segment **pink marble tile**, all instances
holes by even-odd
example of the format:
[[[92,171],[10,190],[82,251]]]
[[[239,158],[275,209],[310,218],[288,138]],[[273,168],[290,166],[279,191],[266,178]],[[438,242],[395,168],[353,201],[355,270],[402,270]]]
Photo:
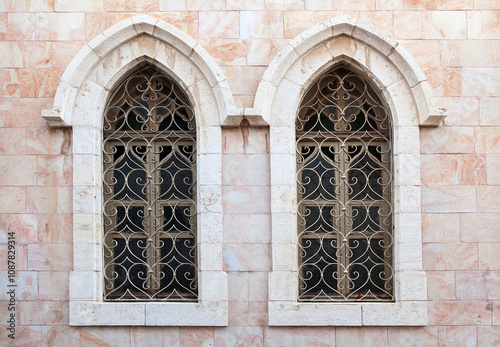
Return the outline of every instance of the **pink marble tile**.
[[[441,59],[444,67],[461,67],[466,66],[479,67],[498,66],[498,57],[500,53],[500,41],[490,40],[492,41],[474,40],[449,40],[441,42]]]
[[[37,216],[34,214],[0,214],[0,242],[7,243],[7,236],[9,232],[14,232],[16,237],[16,242],[21,243],[33,243],[37,241],[37,231],[36,233]]]
[[[158,10],[158,0],[104,0],[104,11],[136,11],[143,12],[154,11]]]
[[[394,16],[393,11],[379,11],[381,10],[374,11],[369,11],[361,10],[359,16],[359,18],[365,21],[390,34],[390,35],[394,35]]]
[[[421,153],[474,153],[474,131],[472,127],[452,127],[445,126],[437,128],[420,128],[421,149]],[[478,153],[483,153],[481,152],[475,151]]]
[[[264,154],[229,154],[223,155],[222,162],[222,185],[245,185],[249,186],[256,185],[269,185],[269,171],[270,169],[269,156]]]
[[[6,12],[26,12],[26,0],[4,0],[0,5],[0,10],[2,10]]]
[[[194,38],[199,38],[199,12],[174,12],[172,13],[159,13],[157,17],[180,29],[189,35]]]
[[[475,129],[475,153],[500,153],[500,127],[480,127]]]
[[[500,272],[496,271],[488,271],[484,272],[472,271],[456,271],[456,291],[457,299],[462,300],[472,300],[476,299],[489,300],[496,300],[500,299]]]
[[[223,10],[225,7],[225,0],[215,0],[211,1],[199,0],[186,0],[186,7],[188,11],[198,11],[219,10]]]
[[[42,339],[44,346],[65,346],[80,345],[80,327],[60,326],[42,326]]]
[[[265,10],[266,8],[266,1],[264,0],[255,0],[251,1],[243,0],[226,0],[226,10],[237,10],[242,11],[261,10]]]
[[[2,105],[0,115],[0,127],[13,127],[36,126],[46,126],[46,120],[41,117],[40,116],[42,109],[52,108],[53,99],[49,98],[32,99],[8,98],[2,100]],[[19,109],[27,110],[22,117],[19,117]],[[25,152],[25,145],[21,146],[23,153]],[[25,129],[18,128],[18,131],[25,131]],[[0,135],[0,146],[3,143]],[[19,152],[19,150],[10,149],[10,151],[14,151]],[[16,144],[20,142],[16,140]],[[25,136],[24,134],[19,136]]]
[[[480,121],[481,125],[500,125],[500,112],[497,111],[498,107],[500,104],[500,98],[494,97],[489,98],[481,98],[480,101],[479,111],[480,113]]]
[[[225,213],[269,213],[270,205],[270,194],[269,187],[261,186],[231,186],[231,187],[222,187],[222,197],[223,209]]]
[[[265,346],[288,346],[316,346],[318,347],[335,346],[335,328],[331,327],[266,327],[264,332],[265,340]]]
[[[434,186],[432,187],[422,187],[422,212],[441,213],[468,212],[476,212],[476,186]],[[477,201],[477,206],[479,206],[479,195]]]
[[[241,127],[235,128],[222,128],[223,147],[222,148],[223,154],[235,153],[260,154],[269,153],[269,134],[268,129],[257,127]]]
[[[289,11],[284,13],[284,38],[293,38],[301,33],[307,29],[326,20],[330,19],[340,14],[340,11]]]
[[[0,128],[0,154],[22,154],[26,153],[26,129],[21,127],[17,128]]]
[[[427,11],[422,13],[422,34],[424,39],[467,39],[467,23],[465,11]]]
[[[24,244],[16,244],[16,270],[20,271],[23,270],[28,270],[28,245]],[[7,259],[8,253],[8,249],[6,244],[0,244],[0,259]],[[0,263],[0,270],[8,270],[7,266],[7,262],[3,262],[5,263]]]
[[[477,96],[495,96],[500,95],[500,68],[497,67],[493,68],[484,67],[480,68],[462,68],[462,94],[465,96],[479,97]]]
[[[21,49],[23,42],[21,41],[16,42],[14,41],[2,41],[0,44],[0,68],[23,68],[23,53]]]
[[[299,10],[304,10],[304,0],[265,0],[265,6],[267,10],[280,10],[284,11]]]
[[[412,55],[420,66],[424,68],[431,67],[437,68],[441,66],[440,40],[399,40],[400,44],[406,48]]]
[[[186,347],[209,346],[213,346],[215,342],[214,339],[214,327],[180,327],[181,341],[181,346]]]
[[[19,46],[23,53],[23,66],[30,68],[46,68],[51,67],[52,61],[51,50],[51,46],[50,42],[20,42]],[[47,70],[43,76],[43,71],[40,73],[42,78],[46,75],[53,75],[59,73],[55,70]],[[32,70],[28,70],[29,73],[33,74]],[[48,80],[49,83],[53,83],[52,80]],[[47,84],[47,81],[42,82]],[[21,77],[23,74],[21,71]],[[44,95],[40,97],[46,97]],[[52,95],[46,95],[48,97]],[[49,86],[52,88],[54,86]]]
[[[474,243],[461,243],[452,242],[448,243],[423,243],[423,266],[425,270],[473,270],[478,268],[478,246]]]
[[[94,38],[108,28],[108,22],[107,17],[101,13],[85,13],[85,36],[86,40],[90,40]]]
[[[186,0],[159,0],[159,10],[162,11],[186,11]],[[231,9],[227,7],[226,7],[226,9]]]
[[[25,187],[0,187],[0,213],[21,213],[25,211],[25,204],[26,200],[25,193]]]
[[[268,65],[285,44],[286,44],[287,40],[283,39],[247,39],[248,43],[247,62],[250,65]]]
[[[473,9],[474,7],[474,0],[447,0],[446,3],[446,9],[449,10],[458,10]]]
[[[38,185],[45,186],[68,186],[72,185],[72,178],[73,174],[71,157],[66,155],[38,155]]]
[[[38,292],[39,300],[46,300],[63,301],[69,299],[69,272],[65,271],[38,271]]]
[[[267,319],[267,302],[229,302],[228,315],[228,324],[231,326],[262,326],[266,325]]]
[[[500,301],[497,301],[492,303],[493,305],[493,325],[499,325],[500,327]]]
[[[456,298],[455,271],[427,271],[427,287],[428,299],[432,301],[445,300],[452,300]]]
[[[487,155],[486,161],[487,175],[487,184],[490,185],[500,185],[500,154],[490,154],[492,155]]]
[[[72,255],[73,251],[73,244],[28,244],[28,251],[29,256],[28,261],[28,266],[30,270],[36,270],[49,271],[53,270],[62,271],[72,270],[73,263],[73,259]]]
[[[0,69],[0,97],[19,97],[19,70],[11,69]]]
[[[53,67],[61,68],[65,68],[71,61],[85,44],[85,41],[72,41],[70,42],[54,42],[52,45]]]
[[[337,327],[335,334],[335,341],[337,346],[369,346],[373,347],[382,346],[387,346],[387,328],[383,327]]]
[[[479,255],[479,269],[484,270],[500,270],[500,257],[498,256],[500,253],[500,243],[478,243]]]
[[[421,169],[421,173],[422,183],[426,185],[454,185],[458,184],[463,185],[486,184],[486,159],[484,155],[464,154],[454,155],[450,153],[445,155],[422,155],[421,160],[422,164]]]
[[[237,39],[210,39],[206,40],[199,40],[199,42],[217,62],[218,64],[223,65],[242,65],[246,64],[246,41]]]
[[[17,283],[19,290],[16,297],[20,300],[38,300],[38,289],[37,272],[31,271],[17,271]]]
[[[39,242],[48,243],[72,243],[72,224],[73,218],[72,214],[38,214],[38,238]]]
[[[61,69],[23,69],[20,74],[20,96],[28,98],[31,97],[53,97],[59,84],[62,75],[64,71]]]
[[[478,339],[477,337],[478,345],[480,347],[485,347],[496,346],[500,345],[500,326],[494,326],[496,327],[490,326],[492,327],[478,327]]]
[[[305,10],[311,11],[312,10],[316,10],[320,11],[325,10],[334,10],[333,1],[315,0],[305,0],[304,4]]]
[[[388,343],[388,347],[397,346],[436,346],[438,342],[438,334],[437,327],[389,327],[387,335]]]
[[[135,347],[158,346],[180,346],[180,327],[131,327],[131,347]]]
[[[8,29],[8,14],[6,13],[0,13],[0,40],[4,41],[5,40],[7,39]]]
[[[54,8],[55,12],[92,12],[103,11],[103,0],[88,0],[79,2],[75,2],[70,0],[54,0]]]
[[[52,12],[54,8],[54,0],[27,0],[27,11],[30,12]]]
[[[228,81],[232,91],[235,94],[255,94],[258,86],[266,69],[265,67],[257,66],[222,66],[222,69]]]
[[[490,39],[497,40],[500,36],[500,13],[497,11],[468,11],[467,14],[467,30],[469,39]],[[494,40],[492,43],[498,45]]]
[[[254,103],[254,95],[234,95],[235,105],[240,108],[249,108],[253,107]]]
[[[38,13],[36,16],[36,40],[52,40],[56,41],[85,40],[85,17],[84,13]]]
[[[240,24],[239,13],[236,11],[209,11],[205,12],[200,12],[199,17],[199,26],[200,24],[199,34],[200,38],[239,38],[239,28]]]
[[[460,225],[461,241],[466,242],[500,242],[500,214],[492,212],[494,213],[470,213],[460,215]]]
[[[400,39],[422,39],[421,22],[421,11],[394,11],[394,30],[395,38]]]
[[[477,186],[477,212],[500,212],[500,186]]]
[[[26,129],[27,145],[27,154],[51,154],[55,155],[60,154],[66,155],[71,153],[71,132],[68,130],[49,128],[48,127],[42,128],[31,127]]]
[[[446,5],[446,0],[403,0],[404,8],[404,9],[413,10],[431,10],[444,9]]]
[[[18,305],[19,309],[19,325],[69,325],[69,306],[68,302],[58,301],[20,301]]]
[[[228,297],[230,302],[240,302],[267,301],[268,296],[267,293],[267,286],[268,282],[267,279],[268,275],[267,272],[227,272],[228,280]]]
[[[275,39],[283,37],[283,13],[278,11],[245,11],[241,13],[240,25],[241,27],[241,37],[246,39],[249,38],[270,38]]]
[[[422,226],[423,242],[448,242],[452,240],[458,240],[460,235],[460,220],[458,214],[422,214]]]
[[[0,155],[0,186],[33,186],[37,184],[37,171],[36,156],[29,156],[25,155],[21,156],[7,155]]]
[[[491,324],[491,302],[475,300],[474,301],[460,300],[458,301],[439,301],[429,302],[428,308],[429,320],[429,324],[434,325],[451,325],[455,326],[468,325],[487,325]]]
[[[269,245],[261,244],[225,244],[223,250],[223,267],[225,271],[269,271],[271,266],[270,261],[270,254]]]
[[[80,331],[80,336],[81,346],[131,346],[131,327],[82,327]]]
[[[26,190],[26,210],[31,213],[72,213],[72,187],[28,187]]]
[[[263,336],[263,327],[235,327],[231,327],[221,328],[215,328],[215,346],[225,347],[238,346],[250,346],[261,347],[264,345]]]
[[[17,328],[15,341],[10,338],[9,337],[3,326],[2,328],[3,332],[0,336],[0,345],[5,346],[17,346],[42,347],[42,326],[18,326]]]
[[[8,13],[8,29],[7,40],[35,40],[35,13]]]
[[[453,126],[457,125],[462,126],[475,126],[479,125],[479,102],[478,98],[470,97],[435,97],[434,102],[436,106],[446,108],[448,115],[445,122],[447,126]]]
[[[254,214],[232,213],[227,213],[223,215],[223,238],[225,242],[232,243],[247,243],[252,244],[263,243],[265,244],[270,243],[271,237],[271,219],[269,214]]]
[[[477,9],[500,9],[500,3],[499,3],[495,0],[474,0],[474,8]]]
[[[434,96],[461,96],[461,70],[458,68],[425,68],[424,71],[433,90]]]
[[[439,339],[439,347],[456,346],[477,346],[477,327],[473,326],[449,326],[447,327],[438,327]]]

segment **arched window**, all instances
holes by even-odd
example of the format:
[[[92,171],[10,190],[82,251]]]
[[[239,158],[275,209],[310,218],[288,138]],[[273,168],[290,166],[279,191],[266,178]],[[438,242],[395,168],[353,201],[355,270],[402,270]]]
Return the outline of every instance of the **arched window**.
[[[321,75],[309,88],[302,99],[296,119],[297,197],[299,264],[299,301],[394,301],[393,241],[392,166],[391,125],[387,109],[371,85],[346,64],[337,65]]]
[[[151,65],[146,65],[135,71],[119,84],[111,95],[105,110],[103,129],[103,187],[103,213],[104,235],[103,242],[104,272],[104,299],[108,301],[116,300],[125,301],[198,301],[196,237],[196,127],[193,109],[188,98],[180,86],[164,73]]]

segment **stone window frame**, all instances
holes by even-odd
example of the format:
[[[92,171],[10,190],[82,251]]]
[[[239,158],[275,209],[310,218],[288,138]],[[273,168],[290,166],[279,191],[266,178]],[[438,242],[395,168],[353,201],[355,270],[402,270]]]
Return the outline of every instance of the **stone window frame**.
[[[66,69],[57,89],[52,109],[42,111],[42,115],[51,127],[73,127],[73,270],[70,274],[70,326],[96,325],[135,326],[227,326],[228,318],[227,276],[222,267],[221,138],[221,124],[226,114],[235,112],[234,100],[230,92],[229,84],[213,59],[196,41],[183,32],[167,23],[147,15],[140,15],[125,20],[106,30],[83,47]],[[120,78],[144,62],[157,66],[173,78],[184,90],[193,104],[197,127],[197,174],[198,190],[197,199],[198,275],[199,291],[198,302],[103,302],[102,192],[102,158],[102,119],[105,105],[110,92]]]
[[[420,185],[420,149],[419,126],[439,126],[445,118],[445,110],[436,108],[432,103],[431,88],[424,73],[408,52],[389,35],[363,21],[346,16],[341,16],[324,22],[302,33],[282,48],[266,71],[258,88],[254,108],[246,113],[261,115],[263,120],[270,125],[270,144],[272,237],[271,242],[272,266],[268,280],[268,313],[270,326],[424,326],[428,324],[427,307],[427,278],[422,266],[421,200]],[[394,192],[394,228],[395,302],[301,302],[297,301],[298,281],[296,196],[295,117],[302,96],[315,78],[339,62],[346,62],[365,74],[380,90],[388,105],[393,124]]]

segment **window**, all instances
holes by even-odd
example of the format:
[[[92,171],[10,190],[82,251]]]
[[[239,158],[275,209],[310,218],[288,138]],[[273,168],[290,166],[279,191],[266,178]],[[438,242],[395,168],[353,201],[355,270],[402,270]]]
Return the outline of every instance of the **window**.
[[[187,97],[178,85],[158,69],[148,65],[129,75],[116,89],[105,110],[103,130],[103,168],[104,278],[105,300],[132,301],[136,300],[197,301],[196,228],[196,128],[193,110]]]
[[[299,108],[296,123],[297,187],[298,197],[299,301],[393,301],[392,230],[392,154],[389,118],[381,101],[369,84],[357,74],[340,65],[324,73],[307,91]]]

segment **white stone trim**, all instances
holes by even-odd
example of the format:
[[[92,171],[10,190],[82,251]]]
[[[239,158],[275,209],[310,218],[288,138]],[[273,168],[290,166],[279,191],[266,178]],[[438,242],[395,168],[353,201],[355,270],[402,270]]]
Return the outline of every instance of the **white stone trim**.
[[[70,276],[70,325],[117,325],[121,326],[138,325],[207,326],[227,326],[227,274],[222,270],[221,137],[221,123],[228,112],[235,112],[234,102],[227,82],[219,68],[205,50],[186,34],[166,23],[145,14],[122,21],[96,37],[77,54],[64,73],[56,93],[53,109],[42,111],[50,126],[73,126],[73,216],[74,268]],[[110,92],[123,75],[143,62],[149,62],[163,69],[184,88],[194,107],[197,127],[198,179],[198,229],[199,299],[197,303],[167,303],[155,302],[121,303],[103,302],[101,197],[102,129],[103,111]],[[205,169],[210,171],[209,175],[202,175]]]
[[[422,267],[421,209],[420,198],[420,155],[419,126],[429,120],[429,95],[425,90],[427,82],[421,70],[402,47],[388,35],[361,21],[346,16],[330,20],[303,33],[283,48],[264,75],[258,90],[254,109],[262,111],[262,116],[270,125],[272,244],[272,270],[269,274],[269,326],[362,326],[427,325],[427,291],[426,275]],[[313,80],[331,66],[342,61],[347,62],[369,78],[383,94],[393,122],[394,182],[394,209],[395,243],[394,247],[396,298],[394,303],[343,302],[339,303],[312,303],[298,302],[298,281],[295,165],[290,169],[290,162],[295,160],[295,117],[301,98]]]

